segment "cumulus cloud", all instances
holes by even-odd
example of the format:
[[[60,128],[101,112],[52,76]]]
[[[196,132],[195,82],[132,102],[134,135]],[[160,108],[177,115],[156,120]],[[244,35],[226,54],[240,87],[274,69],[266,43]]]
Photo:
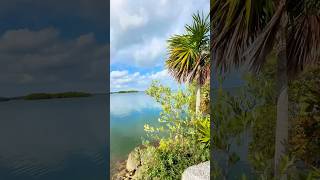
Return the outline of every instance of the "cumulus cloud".
[[[77,90],[100,92],[106,92],[106,72],[108,52],[108,45],[97,42],[93,33],[84,34],[72,39],[63,39],[57,29],[51,28],[45,28],[40,30],[24,29],[14,29],[5,31],[0,37],[0,62],[2,65],[0,68],[0,83],[3,85],[2,90],[2,94],[20,94],[26,89],[21,87],[30,88],[29,92],[50,91]]]
[[[53,41],[57,39],[58,34],[59,34],[57,30],[52,28],[47,28],[37,31],[32,31],[28,29],[24,29],[10,30],[5,32],[2,36],[0,40],[0,51],[9,51],[13,50],[18,51],[28,51],[32,49],[38,48],[42,46],[46,46],[47,43],[51,43]]]
[[[180,0],[171,1],[165,0],[139,0],[135,1],[123,0],[111,0],[111,19],[110,23],[111,29],[110,33],[111,39],[111,60],[112,64],[126,64],[131,63],[131,65],[136,67],[161,66],[165,58],[166,52],[166,40],[170,35],[183,32],[185,24],[190,22],[192,13],[199,11],[203,11],[205,13],[209,13],[209,1],[205,0],[192,0],[188,1]]]
[[[153,80],[159,80],[161,84],[175,88],[179,87],[178,86],[177,84],[168,73],[166,69],[161,71],[142,74],[139,72],[133,72],[131,73],[126,70],[122,70],[124,71],[111,71],[110,76],[110,85],[111,91],[115,91],[133,89],[142,91],[147,89],[150,85]]]
[[[154,60],[161,55],[164,55],[165,47],[165,42],[167,42],[163,39],[155,38],[153,38],[149,41],[144,41],[142,44],[138,44],[134,52],[133,56],[136,61],[136,64],[140,65],[144,65],[142,63],[145,65],[150,65],[154,64],[153,60]]]
[[[164,84],[173,88],[177,88],[177,84],[168,73],[167,70],[163,70],[165,58],[167,54],[166,49],[167,39],[172,35],[184,32],[184,26],[192,21],[192,14],[198,11],[207,14],[209,11],[209,1],[205,0],[192,0],[188,1],[180,0],[171,1],[165,0],[139,0],[135,1],[123,0],[111,0],[110,37],[110,43],[111,63],[112,71],[110,75],[110,83],[111,91],[126,90],[131,89],[144,90],[148,88],[152,80],[159,80]]]

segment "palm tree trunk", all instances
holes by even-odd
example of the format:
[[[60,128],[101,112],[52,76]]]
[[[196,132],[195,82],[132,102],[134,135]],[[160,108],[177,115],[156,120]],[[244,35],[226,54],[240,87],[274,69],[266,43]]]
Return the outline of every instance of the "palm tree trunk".
[[[200,110],[201,95],[201,88],[200,84],[197,84],[196,95],[196,114],[199,114]]]
[[[278,65],[277,72],[277,81],[278,85],[277,90],[278,94],[277,103],[277,114],[275,142],[274,172],[276,177],[281,178],[281,180],[287,179],[287,175],[281,175],[279,172],[279,168],[280,162],[283,156],[286,155],[286,144],[288,141],[288,131],[289,127],[288,118],[288,87],[287,64],[286,42],[287,24],[287,16],[285,12],[282,18],[281,17],[281,22],[278,53],[277,55],[278,57],[277,67]]]

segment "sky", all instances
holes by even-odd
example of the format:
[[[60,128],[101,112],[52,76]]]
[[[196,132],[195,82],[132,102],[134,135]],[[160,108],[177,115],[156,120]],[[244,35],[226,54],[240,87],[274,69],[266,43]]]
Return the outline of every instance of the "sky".
[[[192,23],[192,14],[197,12],[209,13],[210,0],[177,0],[173,1],[165,0],[111,0],[110,5],[110,62],[110,87],[111,91],[128,90],[132,89],[137,90],[146,90],[150,84],[152,80],[158,80],[163,84],[171,87],[174,89],[179,86],[168,73],[165,68],[164,63],[167,57],[166,44],[167,39],[172,35],[184,33],[184,25]]]
[[[48,0],[44,1],[26,0],[2,0],[0,3],[0,96],[18,96],[30,93],[39,92],[85,91],[95,93],[107,92],[107,78],[108,74],[107,69],[109,53],[110,30],[109,27],[110,20],[109,11],[110,6],[108,0],[74,0],[60,1]]]

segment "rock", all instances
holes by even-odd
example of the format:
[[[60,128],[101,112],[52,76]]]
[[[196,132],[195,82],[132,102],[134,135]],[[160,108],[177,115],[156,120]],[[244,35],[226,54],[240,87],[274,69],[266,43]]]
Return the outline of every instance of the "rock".
[[[139,150],[139,148],[137,148],[131,152],[128,157],[126,165],[126,169],[130,172],[137,170],[137,169],[141,164]]]
[[[210,161],[206,161],[208,162],[200,163],[200,164],[189,167],[183,172],[182,176],[182,180],[210,180]]]
[[[139,178],[141,174],[140,175],[141,171],[141,168],[138,168],[135,172],[133,176],[132,175],[132,179],[138,179]]]

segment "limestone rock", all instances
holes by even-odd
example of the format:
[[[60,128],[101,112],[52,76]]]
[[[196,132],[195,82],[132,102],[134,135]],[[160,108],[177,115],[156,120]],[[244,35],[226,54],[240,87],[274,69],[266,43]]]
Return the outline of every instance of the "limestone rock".
[[[183,172],[182,176],[182,180],[210,180],[210,161],[206,161],[208,162],[200,163],[200,164],[189,167]]]
[[[126,165],[126,169],[130,172],[137,170],[137,169],[141,164],[139,150],[137,147],[136,149],[131,152],[128,157]]]

